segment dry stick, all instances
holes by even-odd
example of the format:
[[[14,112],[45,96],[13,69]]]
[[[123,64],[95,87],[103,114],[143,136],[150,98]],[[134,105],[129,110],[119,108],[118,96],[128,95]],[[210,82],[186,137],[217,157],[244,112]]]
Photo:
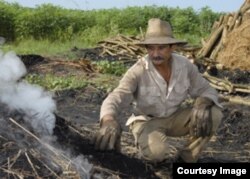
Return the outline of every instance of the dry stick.
[[[117,175],[121,174],[125,175],[127,174],[122,173],[118,171],[118,172],[110,170],[111,169],[103,168],[98,166],[94,166],[94,170],[98,171],[99,172],[103,172],[117,176]]]
[[[22,151],[20,149],[17,154],[12,160],[13,161],[11,164],[9,160],[8,162],[8,169],[11,169],[14,164],[15,164],[17,160],[20,156]]]
[[[50,167],[49,168],[47,164],[46,164],[41,160],[37,158],[37,160],[39,160],[51,173],[55,175],[54,176],[58,177],[56,178],[62,178],[56,174]],[[34,154],[31,153],[32,156],[35,157]]]
[[[0,134],[0,138],[6,141],[8,141],[8,139],[4,137],[1,135]]]
[[[40,139],[32,133],[18,123],[13,119],[12,118],[8,118],[9,120],[23,130],[34,138],[41,144],[51,151],[52,152],[57,156],[60,156],[67,160],[68,162],[72,163],[72,161],[66,156],[61,153],[57,153],[57,152],[53,150],[54,148],[46,143],[45,143]],[[83,170],[86,174],[88,172],[83,168]]]
[[[13,119],[11,118],[9,118],[9,120],[23,130],[35,139],[41,144],[51,151],[52,152],[57,156],[61,156],[67,160],[71,161],[70,160],[67,156],[66,156],[62,154],[58,154],[57,152],[53,150],[54,148],[46,143],[45,143],[40,139],[32,133],[18,123]]]
[[[19,177],[20,179],[24,179],[24,176],[23,175],[19,175],[21,174],[14,171],[8,170],[4,168],[0,167],[0,169],[9,174],[15,175]],[[10,178],[10,177],[9,176],[9,178]]]
[[[209,75],[208,73],[204,73],[203,75],[210,83],[212,85],[217,89],[230,92],[231,94],[231,92],[235,92],[250,93],[250,86],[246,85],[238,84],[234,84],[227,80],[220,79]]]
[[[10,164],[10,160],[8,156],[8,171],[10,168],[9,169]],[[10,178],[9,173],[8,174],[8,178]]]
[[[222,99],[227,101],[233,103],[237,104],[250,106],[250,99],[244,99],[238,96],[234,97],[235,96],[228,96],[220,95],[219,97]]]
[[[36,177],[41,178],[38,174],[31,160],[30,159],[30,158],[27,153],[26,151],[25,153],[25,157],[26,155],[27,161],[28,161],[36,176]]]

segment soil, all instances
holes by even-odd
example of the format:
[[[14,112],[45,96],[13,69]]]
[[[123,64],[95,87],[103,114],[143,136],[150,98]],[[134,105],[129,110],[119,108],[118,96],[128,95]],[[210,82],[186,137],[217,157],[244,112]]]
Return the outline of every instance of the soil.
[[[56,123],[56,127],[54,132],[58,142],[66,151],[69,147],[73,155],[83,154],[94,167],[94,173],[99,175],[104,178],[171,178],[172,168],[172,164],[167,162],[155,165],[141,159],[136,150],[132,134],[128,130],[124,125],[127,118],[130,114],[131,108],[124,109],[119,118],[123,129],[121,144],[121,153],[113,152],[102,152],[94,150],[91,140],[93,136],[98,129],[98,123],[100,107],[102,102],[107,95],[106,91],[97,88],[91,84],[82,89],[74,89],[55,92],[54,98],[57,102]],[[229,162],[250,162],[250,113],[249,106],[236,105],[225,102],[223,111],[224,115],[223,120],[219,128],[217,133],[211,140],[207,147],[202,154],[199,160],[201,163],[212,162],[222,163]],[[67,75],[67,73],[74,73],[78,75],[93,76],[94,70],[89,66],[83,69],[81,65],[77,66],[68,65],[64,62],[59,68],[58,64],[53,66],[53,57],[46,58],[36,55],[24,55],[20,56],[26,65],[29,73],[46,73],[47,70],[53,71],[54,74],[60,74]],[[169,138],[170,141],[178,145],[182,145],[186,138],[184,137],[179,139]],[[221,76],[235,78],[234,71],[223,72],[219,73]],[[243,75],[236,80],[245,82],[250,79]],[[95,56],[95,52],[90,54]],[[99,59],[96,57],[93,59]]]

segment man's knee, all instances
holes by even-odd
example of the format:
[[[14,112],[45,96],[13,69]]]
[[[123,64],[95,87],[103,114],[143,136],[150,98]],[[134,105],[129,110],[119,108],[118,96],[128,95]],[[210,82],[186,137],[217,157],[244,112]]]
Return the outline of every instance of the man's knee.
[[[143,139],[143,137],[139,139],[139,148],[143,158],[152,162],[160,162],[168,158],[174,157],[177,151],[175,148],[167,143],[166,136],[157,131],[153,131],[153,132],[149,134],[146,138]]]

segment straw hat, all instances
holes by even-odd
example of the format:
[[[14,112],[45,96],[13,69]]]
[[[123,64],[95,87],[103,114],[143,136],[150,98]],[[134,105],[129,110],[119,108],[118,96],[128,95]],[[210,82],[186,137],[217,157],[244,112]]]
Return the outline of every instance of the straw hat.
[[[163,21],[157,18],[153,18],[148,21],[148,27],[145,36],[144,40],[136,44],[140,45],[159,44],[178,44],[183,45],[187,44],[187,42],[180,40],[174,38],[173,36],[172,29],[169,23],[165,21]]]

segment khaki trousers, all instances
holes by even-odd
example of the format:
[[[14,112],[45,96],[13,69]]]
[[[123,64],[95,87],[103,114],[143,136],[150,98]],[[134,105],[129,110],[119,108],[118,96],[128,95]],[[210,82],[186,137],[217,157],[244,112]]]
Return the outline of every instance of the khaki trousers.
[[[212,136],[207,137],[203,137],[188,139],[187,144],[183,146],[178,151],[175,146],[170,144],[168,140],[168,136],[175,137],[185,136],[189,134],[189,128],[188,128],[190,120],[189,118],[192,108],[186,108],[179,110],[169,117],[165,118],[151,118],[150,121],[148,116],[133,116],[137,118],[137,121],[135,121],[130,125],[130,129],[134,135],[135,141],[140,153],[143,158],[152,162],[160,162],[169,158],[179,156],[186,162],[197,162],[199,156],[205,146],[209,141]],[[213,106],[211,110],[213,123],[212,134],[215,133],[220,123],[223,116],[221,110],[217,106]]]

